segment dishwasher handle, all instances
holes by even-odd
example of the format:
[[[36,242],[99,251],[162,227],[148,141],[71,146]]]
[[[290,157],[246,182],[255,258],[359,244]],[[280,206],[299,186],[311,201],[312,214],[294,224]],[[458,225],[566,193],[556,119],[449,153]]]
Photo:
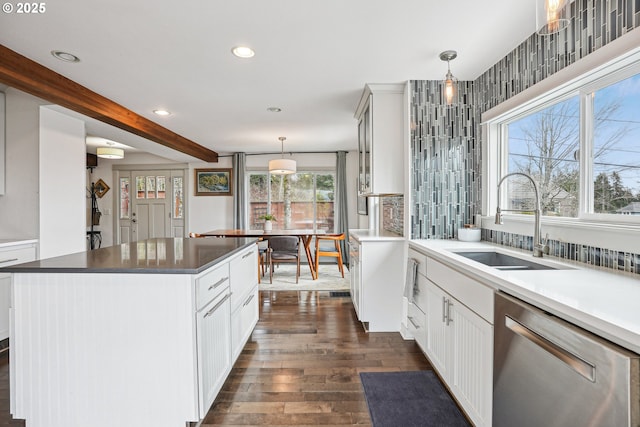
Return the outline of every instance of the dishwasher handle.
[[[579,357],[544,337],[517,320],[508,315],[505,315],[505,326],[518,335],[526,339],[546,351],[551,355],[563,362],[580,375],[592,382],[595,382],[596,370],[595,366]]]

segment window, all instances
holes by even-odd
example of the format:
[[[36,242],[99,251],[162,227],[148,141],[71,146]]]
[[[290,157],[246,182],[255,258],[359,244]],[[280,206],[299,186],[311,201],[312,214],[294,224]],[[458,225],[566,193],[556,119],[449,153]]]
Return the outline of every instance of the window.
[[[498,144],[490,169],[498,172],[498,178],[513,172],[526,173],[536,181],[539,191],[542,214],[548,217],[589,218],[599,220],[614,220],[633,215],[640,221],[640,67],[637,63],[618,70],[604,68],[565,87],[488,121],[489,140]],[[501,187],[501,208],[522,211],[512,213],[523,215],[531,214],[534,208],[534,192],[529,180],[516,175],[504,181]]]
[[[291,175],[271,175],[266,172],[252,172],[248,173],[249,189],[248,193],[249,201],[249,228],[256,229],[262,228],[264,221],[261,217],[269,212],[276,217],[276,228],[301,229],[315,228],[330,231],[334,230],[334,212],[335,172],[306,172],[300,171]]]

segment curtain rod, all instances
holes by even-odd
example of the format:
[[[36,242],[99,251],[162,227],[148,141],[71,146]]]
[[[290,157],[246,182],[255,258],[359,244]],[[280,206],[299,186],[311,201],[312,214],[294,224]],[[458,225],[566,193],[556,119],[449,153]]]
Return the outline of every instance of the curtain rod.
[[[350,151],[344,150],[337,151],[317,151],[295,152],[283,152],[290,155],[297,154],[332,154],[332,153],[336,154],[342,151],[346,153]],[[244,153],[248,156],[265,155],[269,155],[282,154],[282,152],[263,152],[261,153]],[[230,154],[220,155],[219,153],[218,157],[232,157],[234,154]]]

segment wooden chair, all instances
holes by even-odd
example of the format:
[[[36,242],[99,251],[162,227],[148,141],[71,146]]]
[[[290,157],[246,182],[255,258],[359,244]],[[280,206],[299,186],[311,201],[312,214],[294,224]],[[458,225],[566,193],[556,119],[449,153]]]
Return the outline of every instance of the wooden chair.
[[[294,236],[271,236],[268,240],[268,257],[270,276],[270,283],[272,283],[274,268],[274,264],[279,263],[290,263],[294,262],[297,264],[296,275],[296,283],[298,283],[300,272],[300,256],[299,245],[300,241],[298,237]]]
[[[339,235],[316,236],[315,249],[315,270],[317,275],[319,271],[319,260],[321,256],[330,257],[336,257],[338,261],[338,268],[344,279],[344,270],[341,247],[340,242],[345,240],[345,234],[343,233]],[[320,248],[320,243],[323,241],[333,241],[335,247],[328,250],[324,248]]]

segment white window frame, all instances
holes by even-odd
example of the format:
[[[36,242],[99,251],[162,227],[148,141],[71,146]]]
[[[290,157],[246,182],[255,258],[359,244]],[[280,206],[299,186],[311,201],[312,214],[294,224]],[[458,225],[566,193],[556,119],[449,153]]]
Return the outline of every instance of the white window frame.
[[[615,41],[488,111],[482,114],[481,127],[483,146],[482,168],[483,208],[480,220],[483,228],[527,235],[533,235],[533,218],[528,215],[503,214],[504,225],[495,225],[494,218],[497,202],[497,182],[507,172],[508,159],[507,145],[501,142],[507,140],[505,123],[576,95],[580,97],[581,125],[579,218],[552,217],[542,216],[543,235],[548,233],[551,239],[604,247],[638,253],[637,240],[640,236],[640,218],[626,215],[596,214],[590,210],[593,182],[585,177],[591,176],[591,128],[584,118],[590,116],[592,103],[586,101],[587,94],[639,73],[640,65],[640,36],[630,33]]]
[[[247,188],[245,192],[246,196],[246,209],[245,216],[247,223],[249,222],[250,214],[250,204],[248,187],[250,182],[250,175],[265,173],[268,177],[271,175],[268,169],[262,168],[252,168],[245,171],[245,181]],[[321,174],[327,174],[332,173],[334,176],[334,187],[337,173],[336,168],[318,167],[304,167],[304,168],[297,170],[296,173],[304,174],[305,173],[310,173],[314,174],[314,192],[316,185],[316,175]],[[314,198],[314,204],[313,208],[314,212],[314,218],[317,218],[317,208],[316,201]],[[271,204],[271,191],[269,191],[267,201],[269,207]],[[335,212],[336,202],[334,199],[334,222],[335,220]],[[251,224],[246,224],[245,228],[249,227]],[[335,193],[335,187],[334,189],[334,195]]]

